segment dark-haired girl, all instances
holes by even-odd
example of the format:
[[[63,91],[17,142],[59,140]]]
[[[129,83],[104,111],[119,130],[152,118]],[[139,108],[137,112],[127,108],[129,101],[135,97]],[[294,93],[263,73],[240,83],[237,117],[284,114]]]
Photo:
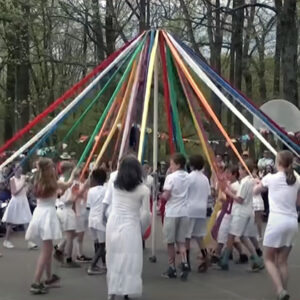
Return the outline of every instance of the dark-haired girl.
[[[254,189],[256,194],[267,188],[269,193],[270,212],[263,243],[265,248],[264,253],[265,265],[277,291],[278,299],[283,300],[290,299],[287,291],[288,271],[288,258],[297,234],[298,228],[296,204],[300,202],[300,186],[299,182],[295,176],[292,166],[293,160],[293,156],[291,152],[287,151],[282,151],[277,154],[276,163],[278,172],[275,174],[269,174],[263,178],[261,182],[258,182]]]
[[[150,209],[149,204],[150,190],[143,184],[142,167],[136,158],[132,156],[127,156],[121,162],[118,171],[117,176],[112,188],[112,210],[109,216],[106,230],[107,268],[108,299],[114,299],[118,294],[127,298],[131,296],[141,296],[142,292],[142,274],[143,260],[142,237],[143,232],[148,226],[150,222]]]

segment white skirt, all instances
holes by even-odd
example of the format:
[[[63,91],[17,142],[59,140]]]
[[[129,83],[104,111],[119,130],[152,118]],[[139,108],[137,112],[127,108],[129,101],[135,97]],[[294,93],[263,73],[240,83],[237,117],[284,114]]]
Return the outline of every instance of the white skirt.
[[[113,214],[111,214],[108,220],[106,232],[107,266],[107,275],[108,295],[115,295],[142,296],[142,276],[143,260],[142,237],[141,227],[139,219],[129,218]]]
[[[25,238],[30,241],[34,242],[38,244],[42,241],[49,240],[58,240],[62,238],[62,234],[60,224],[56,212],[55,206],[51,205],[38,205],[34,211],[32,219],[27,230]]]
[[[280,214],[270,213],[264,237],[263,245],[267,247],[276,248],[280,248],[285,246],[288,247],[293,246],[298,232],[298,222],[296,217],[287,215]]]
[[[76,216],[74,211],[72,208],[72,207],[65,206],[65,207],[57,209],[57,215],[60,222],[62,231],[69,231],[73,230],[75,231],[77,227],[76,226]]]
[[[25,196],[13,196],[9,202],[2,219],[2,222],[6,223],[17,224],[29,224],[32,218],[32,215],[27,197]]]
[[[253,210],[256,211],[264,211],[265,207],[264,209],[264,203],[262,198],[261,195],[254,195],[253,198]]]

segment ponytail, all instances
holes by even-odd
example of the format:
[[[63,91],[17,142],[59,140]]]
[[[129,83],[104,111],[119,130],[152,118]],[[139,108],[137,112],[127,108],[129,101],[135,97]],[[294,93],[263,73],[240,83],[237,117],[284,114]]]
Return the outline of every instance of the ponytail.
[[[295,177],[294,171],[291,164],[290,166],[289,164],[288,168],[285,169],[286,181],[286,182],[288,185],[292,185],[295,184],[296,180],[296,175]]]
[[[284,151],[280,151],[277,155],[277,159],[278,163],[284,170],[286,177],[286,182],[288,185],[292,185],[295,184],[296,180],[297,180],[293,169],[293,155],[290,151],[286,150],[282,150]]]

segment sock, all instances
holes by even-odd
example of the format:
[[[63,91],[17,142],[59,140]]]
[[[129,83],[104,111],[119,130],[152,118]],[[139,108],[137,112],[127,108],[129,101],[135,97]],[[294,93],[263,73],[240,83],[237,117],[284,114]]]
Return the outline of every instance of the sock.
[[[188,265],[190,266],[190,250],[186,250],[186,256]]]
[[[66,258],[66,262],[69,263],[73,262],[72,261],[72,259],[73,258],[70,257]]]
[[[228,263],[231,251],[227,248],[226,247],[223,253],[222,257],[220,261],[222,265],[228,265]]]
[[[94,246],[95,254],[97,253],[99,247],[99,243],[98,242],[94,242]]]
[[[101,259],[103,264],[106,264],[106,254],[105,243],[100,243],[99,246]]]

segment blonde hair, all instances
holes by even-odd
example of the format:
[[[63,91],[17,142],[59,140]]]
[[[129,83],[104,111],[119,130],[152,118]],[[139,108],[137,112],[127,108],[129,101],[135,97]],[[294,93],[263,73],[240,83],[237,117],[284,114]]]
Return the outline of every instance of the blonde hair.
[[[58,188],[57,181],[57,177],[56,173],[54,169],[54,165],[51,159],[47,158],[41,158],[38,162],[37,166],[38,168],[37,175],[36,173],[34,188],[36,197],[40,197],[45,198],[55,195],[56,192]]]
[[[287,150],[281,151],[277,154],[277,164],[284,168],[284,170],[286,177],[286,182],[288,185],[292,185],[295,184],[296,180],[296,177],[294,173],[293,166],[293,155],[290,151]]]

